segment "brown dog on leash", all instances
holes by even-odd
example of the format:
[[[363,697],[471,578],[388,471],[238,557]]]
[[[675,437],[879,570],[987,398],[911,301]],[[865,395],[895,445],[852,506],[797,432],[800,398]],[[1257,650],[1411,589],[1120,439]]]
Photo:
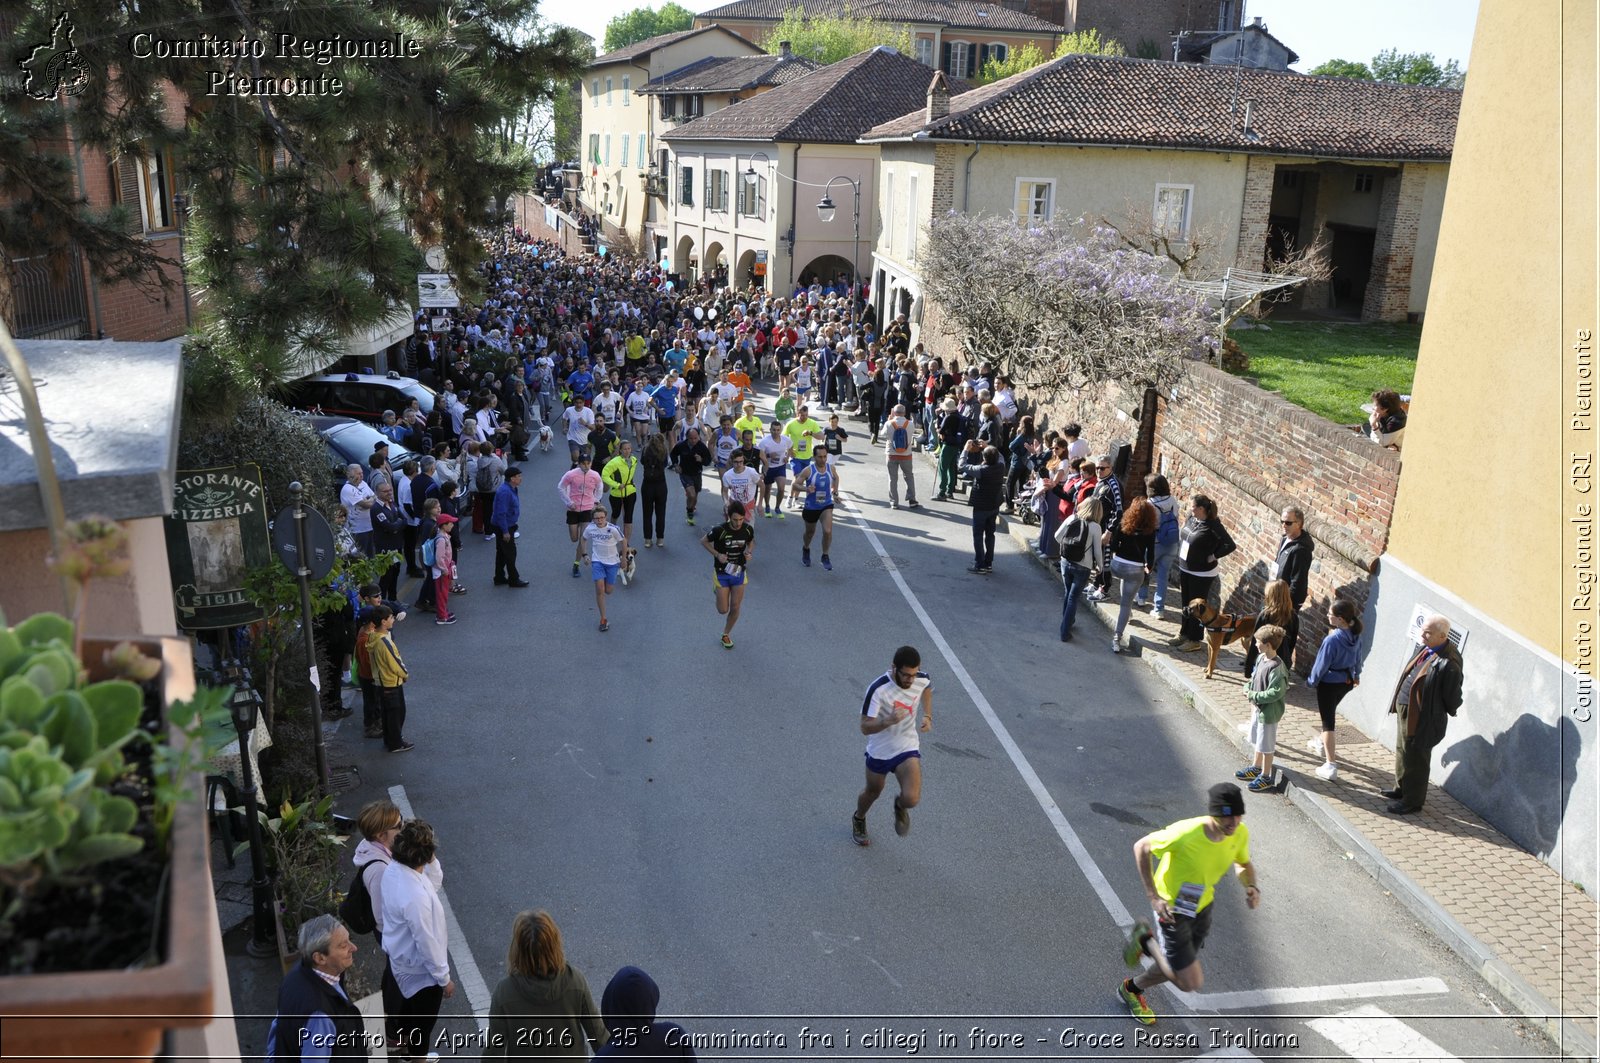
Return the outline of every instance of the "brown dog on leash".
[[[1207,680],[1213,675],[1219,653],[1222,647],[1236,641],[1248,642],[1253,636],[1256,628],[1256,620],[1254,616],[1223,613],[1212,608],[1205,599],[1198,598],[1189,602],[1186,612],[1204,627],[1208,658],[1204,675]]]

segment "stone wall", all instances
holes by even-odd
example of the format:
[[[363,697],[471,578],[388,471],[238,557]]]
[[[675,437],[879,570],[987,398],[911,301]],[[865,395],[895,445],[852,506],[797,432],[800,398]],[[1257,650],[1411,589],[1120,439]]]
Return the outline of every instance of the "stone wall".
[[[1387,174],[1383,181],[1371,275],[1365,293],[1362,317],[1365,321],[1405,321],[1409,310],[1412,274],[1427,177],[1417,166],[1407,165],[1396,174]]]
[[[1111,384],[1038,404],[1037,414],[1049,428],[1077,420],[1096,453],[1121,440],[1134,445],[1133,460],[1124,481],[1125,494],[1142,493],[1144,473],[1155,470],[1166,475],[1181,503],[1200,492],[1211,496],[1239,549],[1223,562],[1223,599],[1227,610],[1253,613],[1261,604],[1261,592],[1280,537],[1279,515],[1285,506],[1298,506],[1306,513],[1306,530],[1316,543],[1308,602],[1302,611],[1297,672],[1307,672],[1326,630],[1326,606],[1337,595],[1365,603],[1374,561],[1385,549],[1400,468],[1399,456],[1348,430],[1213,367],[1195,363],[1175,393],[1163,399]]]

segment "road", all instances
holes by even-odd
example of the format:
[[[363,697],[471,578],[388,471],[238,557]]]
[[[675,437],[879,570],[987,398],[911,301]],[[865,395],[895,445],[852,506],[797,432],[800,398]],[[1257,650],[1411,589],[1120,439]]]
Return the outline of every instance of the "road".
[[[1070,646],[1056,640],[1060,586],[1002,535],[992,577],[971,575],[968,512],[963,505],[930,505],[932,466],[918,464],[923,511],[889,510],[881,456],[856,434],[847,445],[832,572],[799,564],[800,519],[761,519],[736,650],[720,648],[709,557],[696,543],[720,509],[713,491],[702,497],[699,527],[686,528],[674,477],[665,550],[640,550],[637,580],[612,596],[609,633],[598,632],[591,581],[570,578],[571,553],[554,483],[568,465],[561,446],[524,464],[521,565],[528,590],[490,587],[492,544],[467,536],[459,625],[439,628],[416,612],[395,632],[410,667],[408,754],[390,755],[347,720],[330,756],[362,765],[362,800],[393,790],[439,831],[447,897],[458,923],[451,953],[465,991],[448,1003],[445,1030],[465,1036],[501,975],[510,919],[521,908],[548,908],[597,1000],[610,974],[625,963],[645,967],[662,987],[661,1012],[698,1033],[728,1035],[728,1047],[702,1047],[702,1058],[1262,1058],[1540,1058],[1554,1055],[1544,1036],[1502,1013],[1492,990],[1430,936],[1351,859],[1280,797],[1248,795],[1246,819],[1264,902],[1252,913],[1232,879],[1221,885],[1200,995],[1151,994],[1160,1022],[1148,1032],[1131,1022],[1115,995],[1125,926],[1145,905],[1130,849],[1151,828],[1204,812],[1206,788],[1240,766],[1231,746],[1137,661],[1115,655],[1093,618]],[[848,820],[862,780],[861,695],[901,643],[916,645],[935,684],[933,732],[924,737],[924,797],[908,837],[894,835],[887,798],[869,816],[870,848],[852,845]]]

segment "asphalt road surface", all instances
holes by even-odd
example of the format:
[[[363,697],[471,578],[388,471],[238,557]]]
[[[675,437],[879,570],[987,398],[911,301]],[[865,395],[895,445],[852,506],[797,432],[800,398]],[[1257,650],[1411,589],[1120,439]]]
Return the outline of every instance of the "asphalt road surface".
[[[521,908],[549,909],[596,999],[622,964],[643,966],[662,987],[661,1014],[704,1036],[700,1058],[1440,1059],[1552,1057],[1552,1045],[1529,1025],[1502,1015],[1497,996],[1282,797],[1248,795],[1246,820],[1264,901],[1252,912],[1231,876],[1219,886],[1200,995],[1152,991],[1157,1026],[1137,1027],[1116,997],[1126,925],[1145,908],[1131,846],[1146,831],[1205,811],[1205,789],[1240,767],[1236,752],[1139,662],[1110,653],[1109,634],[1084,612],[1074,644],[1057,641],[1060,586],[1001,534],[993,576],[972,576],[968,509],[931,502],[933,467],[918,459],[919,511],[889,509],[882,456],[858,433],[847,444],[831,572],[800,566],[801,519],[755,519],[757,539],[735,650],[720,647],[710,557],[697,544],[721,510],[715,490],[702,495],[698,527],[688,528],[674,475],[665,550],[639,550],[637,579],[610,599],[611,631],[599,633],[591,580],[570,577],[572,553],[554,483],[569,465],[562,444],[525,462],[520,569],[530,589],[491,588],[492,544],[466,534],[455,627],[414,611],[395,633],[410,668],[408,754],[387,754],[350,718],[333,742],[332,760],[361,764],[365,786],[350,803],[393,791],[439,831],[459,993],[446,1006],[444,1058],[473,1056],[473,1019],[502,975],[510,920]],[[848,822],[864,771],[858,717],[865,688],[909,642],[934,680],[934,730],[923,738],[924,795],[908,837],[896,837],[887,795],[870,813],[871,847],[852,845]]]

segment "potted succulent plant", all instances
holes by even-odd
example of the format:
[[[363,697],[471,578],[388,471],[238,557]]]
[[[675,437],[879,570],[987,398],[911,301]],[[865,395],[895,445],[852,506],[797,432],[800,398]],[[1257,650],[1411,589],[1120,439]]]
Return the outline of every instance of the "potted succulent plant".
[[[214,1009],[210,924],[197,916],[211,900],[207,833],[198,772],[212,728],[225,716],[226,690],[196,690],[189,642],[170,638],[127,641],[84,639],[71,619],[41,613],[9,628],[0,623],[0,1015],[7,1058],[86,1057],[149,1059],[159,1051],[166,1028],[210,1023]],[[96,542],[110,533],[102,522],[96,529]],[[87,583],[92,566],[72,575]]]

